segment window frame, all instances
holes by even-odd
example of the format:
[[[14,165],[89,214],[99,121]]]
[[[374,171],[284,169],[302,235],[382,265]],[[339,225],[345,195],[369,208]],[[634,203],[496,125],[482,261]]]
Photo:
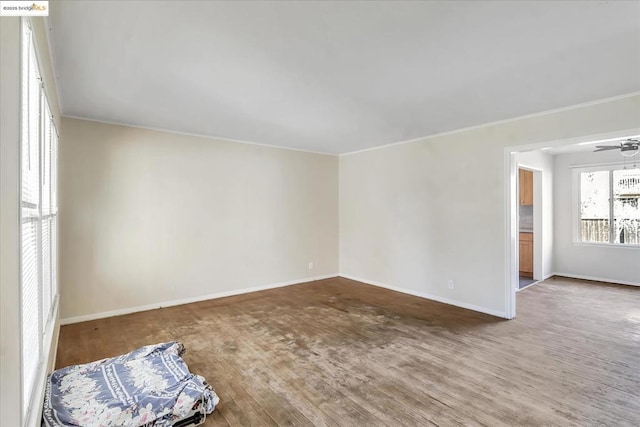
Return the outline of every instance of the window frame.
[[[20,228],[19,237],[20,341],[20,411],[23,425],[28,424],[39,411],[40,399],[44,390],[44,381],[52,351],[56,351],[51,346],[55,331],[59,301],[59,284],[57,262],[59,257],[58,230],[57,188],[53,199],[53,185],[57,186],[58,156],[57,152],[59,137],[49,97],[42,78],[41,65],[31,20],[24,16],[21,20],[20,55],[20,91],[19,172],[18,211]],[[25,315],[24,308],[23,233],[23,225],[34,222],[36,230],[36,269],[38,301],[37,308],[37,362],[28,376],[25,362],[25,345],[24,327]],[[23,173],[24,144],[31,144],[31,137],[25,138],[25,126],[30,126],[30,111],[25,110],[24,102],[25,96],[24,91],[31,88],[31,77],[27,67],[35,67],[35,74],[37,82],[38,105],[34,107],[27,104],[27,109],[33,108],[37,109],[37,135],[38,157],[33,159],[37,165],[37,202],[24,199],[23,186],[26,178]],[[43,224],[46,220],[49,224],[49,235],[48,248],[49,264],[48,299],[44,301],[46,283],[43,276],[44,269],[43,252]],[[49,205],[45,212],[43,205],[43,192],[46,188],[49,192]],[[48,176],[45,176],[45,164],[48,160]],[[50,149],[49,155],[45,155],[46,148]],[[28,129],[27,135],[36,129]],[[29,118],[25,124],[25,113]],[[54,226],[56,239],[53,238]],[[31,148],[27,148],[29,156]],[[27,377],[30,383],[26,383]]]
[[[572,193],[573,197],[572,203],[573,207],[572,223],[573,239],[573,244],[580,246],[596,246],[629,249],[640,250],[640,244],[618,243],[613,243],[613,228],[612,226],[614,217],[613,192],[613,171],[622,170],[629,167],[630,162],[621,162],[609,163],[586,165],[572,166],[573,189]],[[609,172],[609,219],[610,223],[609,238],[609,242],[586,242],[581,240],[581,174],[591,172],[605,172]],[[631,166],[634,170],[633,164],[640,164],[640,160],[635,162],[632,159]]]

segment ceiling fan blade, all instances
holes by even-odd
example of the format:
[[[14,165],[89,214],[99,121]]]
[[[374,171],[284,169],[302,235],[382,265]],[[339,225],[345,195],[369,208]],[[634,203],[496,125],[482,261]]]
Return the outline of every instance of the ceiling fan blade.
[[[618,149],[622,148],[619,146],[596,146],[596,150],[593,151],[596,152],[609,150]]]

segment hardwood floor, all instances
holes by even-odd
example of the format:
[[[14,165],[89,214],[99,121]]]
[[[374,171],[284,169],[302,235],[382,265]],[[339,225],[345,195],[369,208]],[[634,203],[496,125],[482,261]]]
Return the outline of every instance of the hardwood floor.
[[[86,362],[123,353],[147,344],[172,340],[182,341],[187,349],[184,358],[193,372],[204,376],[213,385],[222,402],[207,419],[206,426],[237,425],[325,425],[554,426],[640,426],[640,288],[557,278],[550,279],[517,294],[518,318],[508,321],[340,278],[336,278],[272,290],[65,326],[61,328],[57,367]]]

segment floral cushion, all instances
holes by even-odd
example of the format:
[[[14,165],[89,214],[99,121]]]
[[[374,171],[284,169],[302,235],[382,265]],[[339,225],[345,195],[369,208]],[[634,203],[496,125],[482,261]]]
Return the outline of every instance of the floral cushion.
[[[197,412],[210,414],[220,399],[201,376],[191,374],[181,356],[184,351],[183,345],[175,341],[142,347],[127,354],[86,364],[71,366],[54,371],[48,378],[45,394],[42,425],[47,427],[62,426],[169,426]]]

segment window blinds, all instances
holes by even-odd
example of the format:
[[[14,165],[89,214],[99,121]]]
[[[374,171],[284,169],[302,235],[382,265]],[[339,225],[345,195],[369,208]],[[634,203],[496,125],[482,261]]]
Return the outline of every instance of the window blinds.
[[[45,327],[51,320],[52,310],[57,294],[57,190],[57,134],[46,96],[42,86],[31,29],[25,20],[22,45],[21,148],[21,280],[22,346],[23,414],[28,411],[43,356],[43,338]]]
[[[38,284],[39,280],[38,263],[37,221],[27,221],[22,223],[22,353],[23,399],[25,412],[31,394],[38,369],[40,358],[40,326],[39,293]]]

